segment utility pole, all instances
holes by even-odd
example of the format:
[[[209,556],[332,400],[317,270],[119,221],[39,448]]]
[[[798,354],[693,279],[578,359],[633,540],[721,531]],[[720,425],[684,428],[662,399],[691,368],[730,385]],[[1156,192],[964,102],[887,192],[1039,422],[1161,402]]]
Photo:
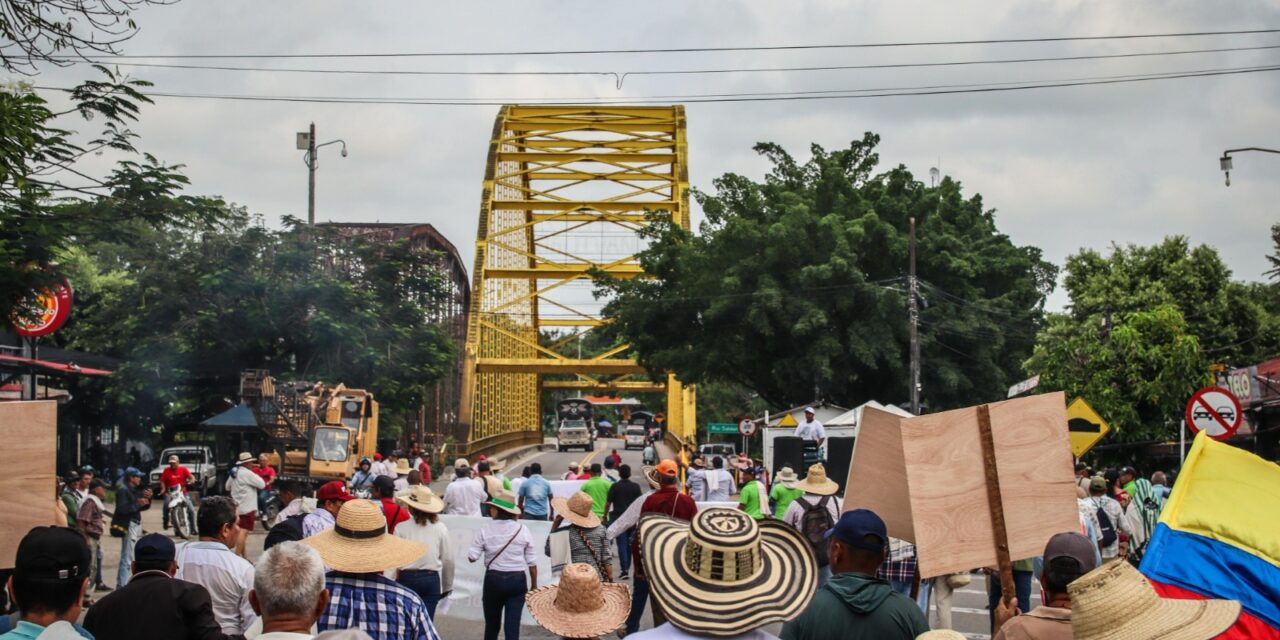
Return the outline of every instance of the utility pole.
[[[317,165],[316,131],[314,122],[311,122],[309,130],[307,158],[308,172],[308,226],[314,226],[315,222],[315,181]]]
[[[909,309],[910,333],[910,410],[913,415],[920,415],[920,350],[918,328],[919,311],[918,306],[918,283],[916,273],[916,249],[915,216],[909,220]]]

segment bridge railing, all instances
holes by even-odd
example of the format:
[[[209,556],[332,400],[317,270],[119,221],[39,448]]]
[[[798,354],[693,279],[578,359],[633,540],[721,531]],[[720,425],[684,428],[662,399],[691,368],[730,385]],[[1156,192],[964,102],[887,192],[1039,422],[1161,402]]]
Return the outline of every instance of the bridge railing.
[[[470,460],[481,454],[491,457],[496,454],[519,447],[543,444],[543,432],[539,429],[497,434],[469,442],[457,445],[455,455],[459,457],[465,457]]]

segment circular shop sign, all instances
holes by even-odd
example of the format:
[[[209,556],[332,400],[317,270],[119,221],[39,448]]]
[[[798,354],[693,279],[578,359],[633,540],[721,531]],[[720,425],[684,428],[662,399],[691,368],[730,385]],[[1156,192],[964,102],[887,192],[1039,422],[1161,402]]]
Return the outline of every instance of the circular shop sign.
[[[16,313],[12,319],[12,324],[19,335],[30,337],[38,337],[50,334],[60,328],[68,318],[72,304],[72,291],[70,285],[65,280],[50,289],[43,289],[33,298],[28,298],[20,303],[20,312]]]

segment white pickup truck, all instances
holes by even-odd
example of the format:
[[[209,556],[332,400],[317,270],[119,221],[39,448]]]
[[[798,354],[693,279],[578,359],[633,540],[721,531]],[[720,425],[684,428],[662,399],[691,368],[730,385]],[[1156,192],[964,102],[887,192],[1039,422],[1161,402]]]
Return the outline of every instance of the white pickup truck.
[[[209,446],[194,444],[168,446],[161,453],[158,459],[159,466],[149,473],[149,484],[155,487],[159,487],[161,472],[169,465],[167,461],[170,455],[178,456],[180,465],[185,466],[193,475],[193,488],[199,491],[202,496],[214,495],[217,488],[217,475],[213,452]]]

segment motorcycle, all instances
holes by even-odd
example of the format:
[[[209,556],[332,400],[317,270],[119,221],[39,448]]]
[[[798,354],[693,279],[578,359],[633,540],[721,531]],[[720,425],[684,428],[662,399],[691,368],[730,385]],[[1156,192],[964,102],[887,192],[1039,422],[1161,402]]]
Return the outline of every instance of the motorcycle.
[[[193,506],[188,495],[180,485],[174,485],[166,491],[165,505],[176,537],[187,539],[194,531],[194,524],[192,520]]]

